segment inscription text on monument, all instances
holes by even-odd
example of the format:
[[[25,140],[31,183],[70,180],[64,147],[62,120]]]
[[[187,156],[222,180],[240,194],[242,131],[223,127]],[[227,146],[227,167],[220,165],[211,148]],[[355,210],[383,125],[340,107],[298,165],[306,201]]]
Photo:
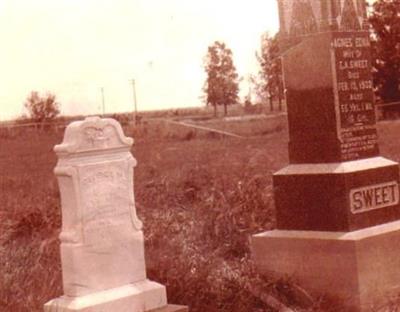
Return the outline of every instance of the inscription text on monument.
[[[378,152],[378,148],[374,102],[373,89],[373,84],[371,78],[370,43],[368,32],[333,32],[332,48],[334,56],[332,60],[334,68],[336,72],[336,103],[338,130],[338,136],[341,143],[341,153],[343,161],[358,159],[372,156]]]

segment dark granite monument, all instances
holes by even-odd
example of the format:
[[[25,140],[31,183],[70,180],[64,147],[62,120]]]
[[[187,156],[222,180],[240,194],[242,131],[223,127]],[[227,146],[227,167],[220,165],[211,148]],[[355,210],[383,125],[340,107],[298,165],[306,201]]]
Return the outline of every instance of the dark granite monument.
[[[379,156],[371,67],[370,45],[365,0],[278,0],[280,19],[280,40],[283,53],[283,73],[287,99],[289,130],[289,166],[276,173],[273,178],[277,217],[277,230],[253,236],[252,244],[255,261],[264,272],[294,276],[307,287],[343,299],[356,311],[368,311],[369,307],[379,300],[373,291],[385,292],[400,285],[400,252],[392,250],[400,243],[400,215],[399,192],[399,167],[397,163]]]

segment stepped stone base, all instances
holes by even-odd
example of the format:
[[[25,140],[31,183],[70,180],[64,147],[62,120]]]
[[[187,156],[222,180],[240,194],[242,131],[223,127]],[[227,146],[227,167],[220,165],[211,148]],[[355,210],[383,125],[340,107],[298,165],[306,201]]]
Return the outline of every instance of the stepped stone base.
[[[73,297],[63,296],[50,301],[44,305],[44,312],[118,312],[143,312],[163,308],[155,311],[165,312],[180,311],[182,310],[163,310],[168,307],[166,297],[166,290],[164,286],[148,280],[145,280],[140,282],[116,288],[94,293],[88,295],[77,297]]]
[[[349,232],[377,225],[400,220],[399,179],[399,164],[382,157],[374,157],[365,159],[338,163],[318,164],[292,164],[274,174],[273,179],[274,193],[277,215],[277,228],[284,230]]]
[[[352,311],[370,311],[388,301],[389,296],[400,293],[400,221],[389,223],[351,232],[324,232],[276,230],[254,235],[251,242],[252,254],[259,271],[263,274],[275,277],[288,277],[315,295],[327,295],[342,302]]]

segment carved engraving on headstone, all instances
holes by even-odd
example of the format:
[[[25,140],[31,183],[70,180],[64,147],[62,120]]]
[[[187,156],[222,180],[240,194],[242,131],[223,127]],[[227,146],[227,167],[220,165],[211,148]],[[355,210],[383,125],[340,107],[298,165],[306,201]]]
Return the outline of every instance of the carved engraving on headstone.
[[[132,228],[137,231],[141,229],[133,221],[137,216],[131,217],[131,213],[133,214],[131,203],[129,199],[129,180],[127,176],[127,165],[122,161],[112,163],[91,165],[79,169],[79,173],[81,177],[81,199],[84,204],[83,218],[84,238],[84,243],[89,245],[106,246],[112,245],[114,241],[122,240],[129,232]]]
[[[63,143],[54,147],[59,159],[55,171],[59,182],[62,204],[62,231],[60,235],[64,296],[53,300],[45,305],[45,312],[64,312],[81,311],[100,312],[105,311],[126,312],[130,311],[141,312],[166,306],[166,287],[146,279],[142,225],[136,214],[133,189],[133,167],[137,164],[130,151],[133,140],[124,136],[120,124],[112,119],[102,119],[95,117],[70,124],[65,131]]]
[[[58,154],[69,153],[80,153],[93,151],[97,150],[108,149],[121,148],[132,145],[133,140],[131,138],[125,137],[119,124],[114,120],[105,121],[105,119],[93,118],[87,118],[84,125],[78,122],[68,126],[64,135],[64,139],[63,144],[55,146],[55,150]]]

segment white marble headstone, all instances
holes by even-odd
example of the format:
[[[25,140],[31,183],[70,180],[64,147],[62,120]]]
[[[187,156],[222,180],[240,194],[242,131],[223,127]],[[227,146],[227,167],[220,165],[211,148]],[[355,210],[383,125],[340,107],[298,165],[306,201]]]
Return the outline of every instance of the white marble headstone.
[[[136,214],[133,187],[133,168],[137,164],[130,151],[133,140],[124,136],[120,124],[112,119],[101,119],[96,116],[80,121],[71,123],[66,130],[62,144],[55,146],[54,150],[58,156],[58,162],[55,171],[59,183],[62,205],[62,231],[60,235],[64,296],[45,304],[45,311],[102,311],[122,312],[146,311],[167,305],[165,287],[146,279],[142,225]]]

